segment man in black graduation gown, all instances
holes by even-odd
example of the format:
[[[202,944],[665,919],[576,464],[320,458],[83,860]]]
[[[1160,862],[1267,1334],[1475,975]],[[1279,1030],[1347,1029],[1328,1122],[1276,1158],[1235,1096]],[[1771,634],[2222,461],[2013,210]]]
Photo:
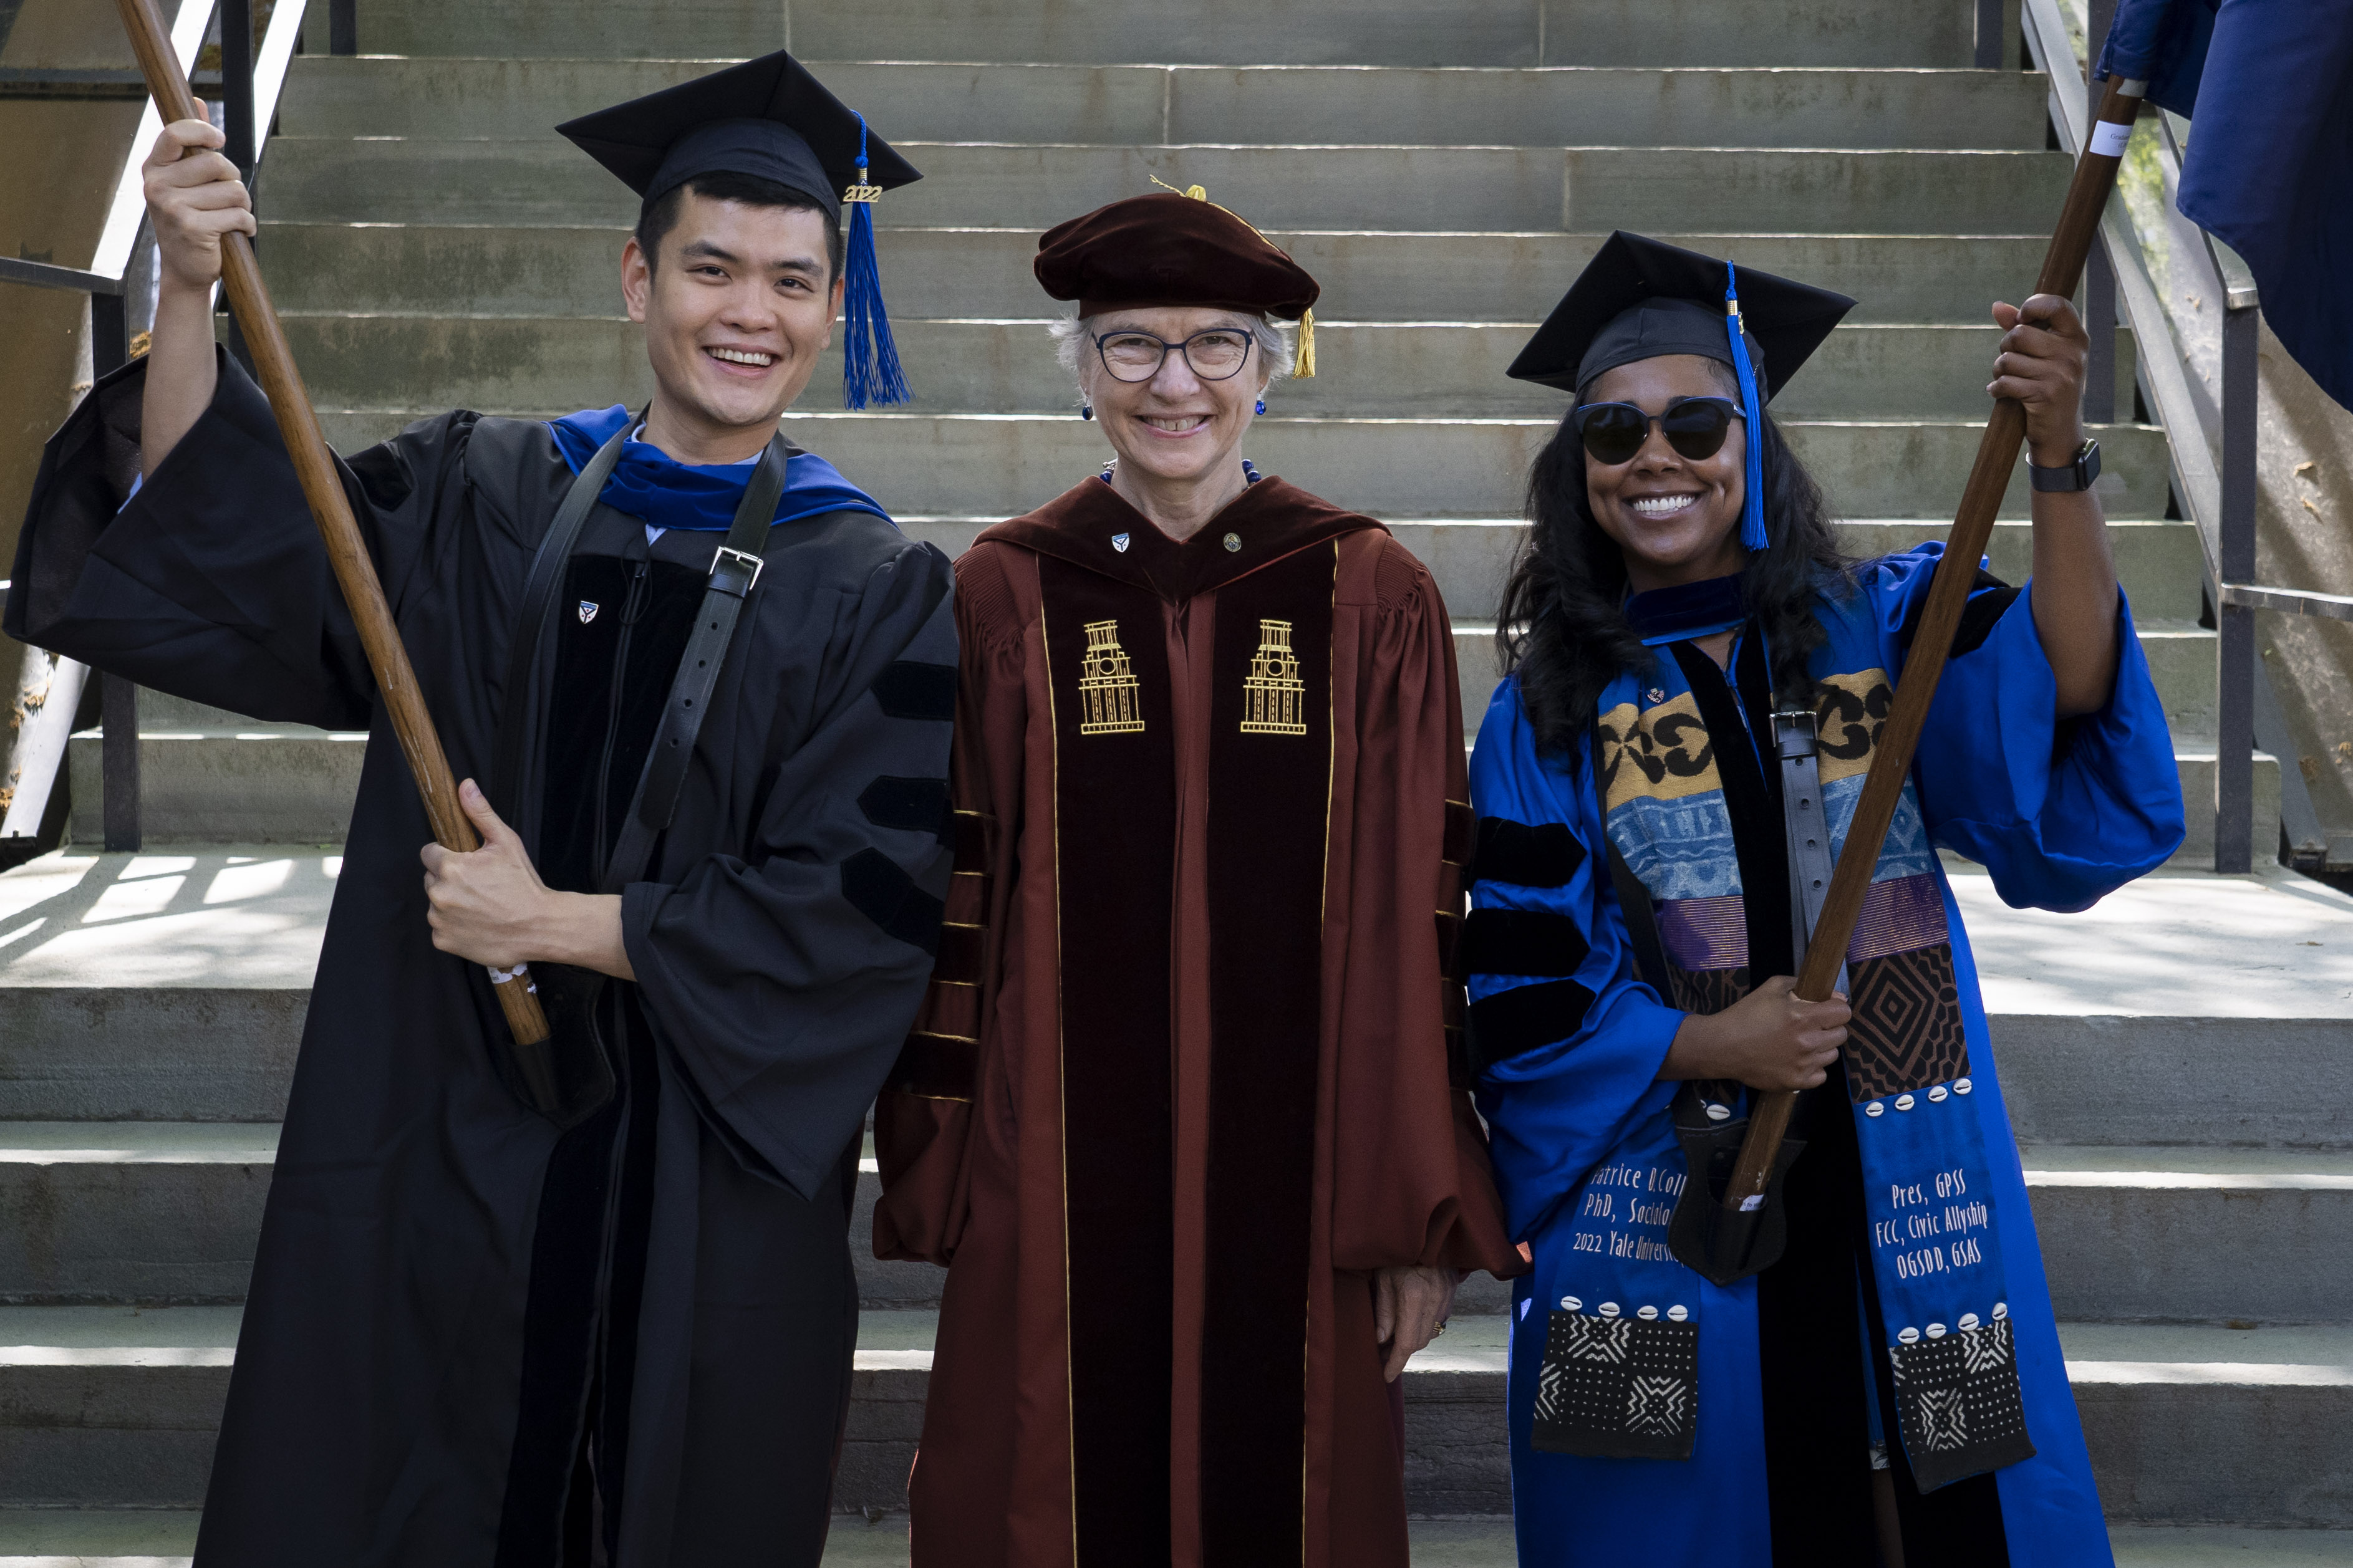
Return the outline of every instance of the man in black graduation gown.
[[[146,176],[164,268],[152,355],[101,383],[48,446],[17,554],[7,631],[164,691],[270,720],[372,732],[296,1073],[196,1555],[204,1565],[818,1563],[850,1380],[857,1303],[846,1235],[863,1118],[920,1002],[949,871],[941,835],[955,662],[947,563],[823,464],[770,441],[825,344],[843,292],[838,192],[917,177],[793,60],[776,54],[565,128],[648,201],[622,271],[660,387],[641,426],[617,409],[547,424],[449,413],[350,459],[344,481],[456,773],[492,781],[503,727],[517,726],[497,809],[471,784],[461,793],[487,843],[465,857],[432,847],[427,821],[264,398],[212,344],[209,292],[224,230],[252,231],[243,191],[201,121],[169,126]],[[646,763],[738,503],[736,531],[763,554],[663,832],[635,874],[617,874]],[[566,1105],[567,1129],[533,1107],[485,964],[606,984],[595,1016],[615,1091]],[[579,468],[612,441],[615,469],[545,588],[541,635],[510,668],[527,578]],[[772,531],[745,484],[773,460],[784,472]]]

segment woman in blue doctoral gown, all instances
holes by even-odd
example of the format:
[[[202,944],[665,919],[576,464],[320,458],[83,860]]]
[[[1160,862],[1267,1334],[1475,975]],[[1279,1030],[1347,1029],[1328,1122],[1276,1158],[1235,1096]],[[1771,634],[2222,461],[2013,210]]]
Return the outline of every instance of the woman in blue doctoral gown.
[[[1941,549],[1934,543],[1857,565],[1840,558],[1820,496],[1762,409],[1852,301],[1651,241],[1614,235],[1512,370],[1577,399],[1531,478],[1532,536],[1507,591],[1503,626],[1512,669],[1485,714],[1470,772],[1479,839],[1465,946],[1471,1053],[1513,1232],[1534,1254],[1514,1300],[1509,1410],[1520,1562],[1546,1568],[2084,1567],[2111,1561],[1966,938],[1936,849],[1981,862],[2010,904],[2076,910],[2165,860],[2183,837],[2172,744],[2109,559],[2078,414],[2086,337],[2064,300],[1994,307],[2006,333],[1990,391],[2025,405],[2034,479],[2034,579],[2018,589],[1979,573],[1832,1000],[1801,1003],[1788,980],[1854,807]],[[1787,1230],[1778,1260],[1743,1279],[1672,1219],[1688,1185],[1695,1220],[1714,1207],[1755,1090],[1801,1090],[1789,1163],[1765,1226]]]

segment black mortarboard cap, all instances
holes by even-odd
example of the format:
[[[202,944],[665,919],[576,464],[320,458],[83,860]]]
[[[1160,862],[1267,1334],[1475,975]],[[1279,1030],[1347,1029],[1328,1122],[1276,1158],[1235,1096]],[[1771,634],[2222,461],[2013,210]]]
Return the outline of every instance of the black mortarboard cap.
[[[849,203],[852,216],[845,226],[845,404],[852,408],[909,400],[881,294],[871,209],[880,194],[921,179],[921,173],[868,129],[862,115],[843,104],[787,52],[781,50],[564,123],[555,128],[649,202],[702,174],[734,174],[765,179],[802,193],[827,207]]]
[[[1509,376],[1573,392],[1605,371],[1639,360],[1668,354],[1696,354],[1734,364],[1726,321],[1727,262],[1620,230],[1611,235],[1509,368]],[[1740,266],[1736,273],[1737,294],[1747,345],[1765,401],[1778,393],[1856,302],[1843,295]]]
[[[787,52],[779,51],[570,121],[555,128],[648,201],[702,174],[734,173],[767,179],[837,205],[849,186],[864,183],[885,191],[917,181],[922,176]],[[867,163],[866,179],[857,178],[860,162]]]

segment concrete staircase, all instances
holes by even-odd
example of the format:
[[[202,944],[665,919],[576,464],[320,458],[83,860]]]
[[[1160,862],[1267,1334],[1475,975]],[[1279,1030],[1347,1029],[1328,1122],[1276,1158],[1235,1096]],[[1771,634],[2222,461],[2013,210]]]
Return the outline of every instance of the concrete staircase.
[[[1500,373],[1609,227],[1636,227],[1856,294],[1862,305],[1776,408],[1866,553],[1938,535],[1975,447],[1994,334],[1983,307],[2031,280],[2068,170],[2044,145],[2040,78],[1972,71],[1967,0],[1293,0],[1284,5],[881,0],[853,9],[712,0],[360,0],[361,59],[298,59],[260,182],[265,267],[332,439],[348,450],[448,405],[543,415],[646,395],[647,370],[614,281],[632,203],[546,128],[565,117],[788,43],[930,176],[881,205],[883,262],[914,411],[841,415],[825,370],[789,427],[952,553],[984,522],[1029,509],[1093,469],[1106,451],[1054,370],[1028,258],[1043,226],[1162,180],[1195,184],[1268,229],[1325,283],[1317,380],[1276,384],[1250,448],[1261,467],[1381,517],[1431,565],[1457,617],[1467,712],[1482,710],[1495,676],[1489,624],[1515,534],[1521,479],[1562,403]],[[148,695],[142,722],[148,841],[185,846],[133,858],[65,852],[0,878],[0,1563],[173,1559],[187,1551],[335,859],[311,847],[338,840],[362,749],[356,739],[254,722]],[[2151,1565],[2344,1561],[2353,1554],[2352,1112],[2341,1089],[2353,1034],[2353,901],[2289,878],[2158,877],[2067,921],[2011,911],[1958,867],[2079,1396],[2123,1561]],[[1454,1331],[1409,1373],[1419,1560],[1458,1568],[1510,1562],[1502,1415],[1503,1292],[1468,1287]],[[2168,520],[2163,432],[2125,425],[2102,430],[2116,544],[2195,802],[2211,798],[2214,664],[2189,526]],[[890,1563],[929,1363],[936,1270],[866,1263],[859,1389],[838,1502],[881,1522],[845,1521],[829,1561]],[[1993,549],[1995,570],[2022,580],[2029,538],[2022,477]],[[77,840],[97,841],[95,744],[76,755]],[[2276,773],[2263,762],[2259,845],[2274,837]]]
[[[847,19],[730,0],[625,7],[568,0],[360,7],[364,58],[299,59],[260,180],[266,269],[332,440],[349,450],[449,405],[540,415],[649,394],[639,331],[619,310],[616,255],[636,209],[626,190],[547,129],[567,116],[702,74],[712,58],[791,44],[849,102],[869,106],[928,178],[882,204],[884,273],[918,400],[913,413],[834,413],[836,371],[821,369],[792,427],[953,554],[983,523],[1029,509],[1089,471],[1104,451],[1053,363],[1028,260],[1042,226],[1161,180],[1202,184],[1287,245],[1324,282],[1320,378],[1276,386],[1250,448],[1261,467],[1386,519],[1436,568],[1461,632],[1466,713],[1478,713],[1497,673],[1487,637],[1529,459],[1555,426],[1563,400],[1501,373],[1604,233],[1620,226],[1660,234],[1854,293],[1862,306],[1775,409],[1869,552],[1939,532],[1974,452],[1995,333],[1983,306],[2027,287],[2069,173],[2066,158],[2045,151],[2041,77],[1949,68],[1969,58],[1968,5],[1841,0],[1526,5],[1208,6],[1173,22],[1140,0],[1065,8],[900,0]],[[336,738],[152,699],[142,721],[147,832],[155,841],[322,842],[346,814],[359,758]],[[2193,799],[2211,798],[2214,658],[2200,611],[2196,537],[2168,510],[2163,434],[2123,425],[2104,430],[2105,501]],[[78,747],[76,840],[98,838],[95,736]],[[2257,844],[2276,839],[2276,764],[2259,763]],[[1995,569],[2025,575],[2024,527],[2002,530]],[[2119,332],[2119,408],[2131,408],[2132,344]],[[2199,816],[2184,859],[2211,853],[2211,821]],[[2026,517],[2022,471],[2006,510]]]

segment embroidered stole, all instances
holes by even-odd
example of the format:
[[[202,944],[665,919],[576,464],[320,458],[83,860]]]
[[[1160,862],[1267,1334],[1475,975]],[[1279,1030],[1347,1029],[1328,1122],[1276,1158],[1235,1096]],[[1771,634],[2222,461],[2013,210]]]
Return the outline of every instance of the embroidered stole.
[[[1302,1541],[1308,1294],[1319,1069],[1321,943],[1332,765],[1332,635],[1336,544],[1325,540],[1226,583],[1215,592],[1206,862],[1211,1049],[1198,1468],[1206,1561],[1296,1561]],[[1042,624],[1051,688],[1060,958],[1061,1055],[1072,1471],[1080,1568],[1166,1559],[1169,1534],[1176,1088],[1171,993],[1178,762],[1160,595],[1053,556],[1039,556]]]
[[[1922,1491],[2031,1457],[1992,1212],[1986,1137],[1978,1118],[1942,887],[1914,785],[1907,782],[1847,952],[1853,1016],[1842,1063],[1863,1167],[1870,1258],[1906,1457]],[[1675,1007],[1708,1015],[1737,1002],[1757,978],[1791,971],[1786,858],[1769,780],[1724,682],[1690,666],[1704,656],[1678,644],[1646,678],[1620,677],[1600,700],[1598,789],[1609,839],[1651,896]],[[1577,1194],[1567,1296],[1554,1304],[1537,1406],[1539,1448],[1605,1456],[1689,1457],[1696,1424],[1696,1278],[1667,1251],[1667,1218],[1690,1175],[1668,1111],[1635,1131]],[[1831,643],[1815,655],[1820,785],[1835,857],[1842,845],[1893,693],[1883,668],[1837,669],[1844,628],[1833,620]],[[1752,715],[1764,714],[1762,658],[1752,631],[1733,672]],[[1704,1114],[1721,1121],[1741,1113],[1745,1089],[1703,1085]]]

